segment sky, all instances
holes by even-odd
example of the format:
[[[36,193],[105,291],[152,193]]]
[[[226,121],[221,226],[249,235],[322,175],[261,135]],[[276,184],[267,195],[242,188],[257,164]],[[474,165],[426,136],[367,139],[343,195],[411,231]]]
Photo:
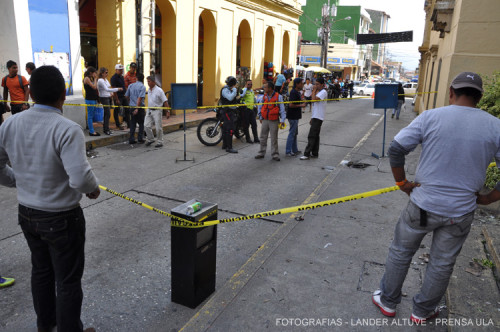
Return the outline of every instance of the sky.
[[[340,5],[347,6],[354,6],[361,5],[363,8],[384,11],[390,16],[388,27],[388,32],[396,32],[413,30],[413,42],[404,42],[387,44],[389,54],[393,61],[403,62],[403,67],[407,70],[413,71],[418,65],[420,54],[417,49],[422,43],[424,32],[425,21],[424,0],[340,0]],[[318,1],[316,0],[306,0],[309,1]]]

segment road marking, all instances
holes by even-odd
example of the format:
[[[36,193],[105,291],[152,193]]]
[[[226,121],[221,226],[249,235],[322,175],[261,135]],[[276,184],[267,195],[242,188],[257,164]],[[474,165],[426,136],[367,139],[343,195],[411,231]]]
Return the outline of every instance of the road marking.
[[[268,259],[286,238],[299,222],[297,217],[303,217],[308,211],[299,213],[295,213],[290,216],[285,223],[280,226],[258,249],[226,283],[216,292],[179,331],[203,331],[207,330],[231,303],[260,268]],[[324,191],[331,185],[342,169],[340,162],[334,171],[330,172],[308,197],[303,201],[301,205],[309,204],[317,200]],[[382,121],[384,117],[381,117],[358,142],[354,147],[342,160],[350,160],[351,156],[356,153]]]

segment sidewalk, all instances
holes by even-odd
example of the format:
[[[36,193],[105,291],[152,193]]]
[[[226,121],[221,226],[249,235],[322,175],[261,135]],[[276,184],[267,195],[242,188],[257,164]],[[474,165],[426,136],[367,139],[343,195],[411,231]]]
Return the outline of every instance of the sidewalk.
[[[492,270],[477,266],[476,262],[495,261],[499,258],[488,258],[484,244],[492,243],[498,254],[500,222],[498,218],[479,210],[471,232],[458,259],[445,297],[441,303],[441,312],[438,318],[423,327],[415,327],[409,320],[412,309],[412,299],[422,284],[426,266],[425,257],[430,251],[431,236],[426,236],[414,258],[403,288],[403,300],[394,319],[385,318],[371,302],[371,293],[377,289],[384,270],[385,260],[399,214],[408,202],[408,197],[401,192],[387,194],[291,215],[235,274],[225,285],[218,286],[214,294],[193,316],[181,331],[248,331],[331,330],[354,331],[405,331],[411,328],[428,331],[497,331],[500,327],[500,296]],[[363,169],[355,169],[337,164],[304,203],[310,203],[391,186],[394,182],[387,157],[380,160],[369,157],[372,151],[380,155],[383,123],[379,122],[374,131],[343,158],[373,165]],[[386,148],[398,131],[409,123],[415,116],[411,111],[402,114],[400,121],[388,119]],[[408,155],[406,164],[408,179],[414,178],[420,150]],[[304,217],[301,222],[295,217]]]
[[[89,136],[87,128],[85,132],[86,145],[88,149],[91,143],[92,148],[96,148],[123,142],[128,141],[129,137],[129,129],[122,130],[117,128],[114,123],[110,124],[110,128],[113,134],[109,136],[104,134],[102,130],[102,123],[94,123],[94,127],[97,132],[101,134],[101,136]],[[183,129],[184,118],[182,114],[178,115],[172,115],[168,120],[164,115],[162,121],[163,129],[164,133],[172,132]],[[198,110],[197,112],[191,113],[186,113],[186,128],[196,127],[204,119],[212,117],[215,117],[215,113],[204,110]],[[137,128],[136,133],[137,135],[138,130]]]

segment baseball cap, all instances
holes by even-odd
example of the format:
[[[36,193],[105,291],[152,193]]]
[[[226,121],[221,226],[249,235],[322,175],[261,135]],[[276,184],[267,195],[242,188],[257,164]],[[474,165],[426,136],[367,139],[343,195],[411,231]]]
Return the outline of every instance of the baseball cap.
[[[123,65],[119,64],[116,64],[115,69],[116,70],[120,70],[124,69]]]
[[[466,88],[473,88],[480,91],[481,92],[483,92],[482,84],[482,80],[480,76],[477,74],[473,72],[463,72],[459,74],[452,80],[451,87],[455,89]]]
[[[137,64],[135,62],[131,62],[130,65],[130,67],[137,67]]]

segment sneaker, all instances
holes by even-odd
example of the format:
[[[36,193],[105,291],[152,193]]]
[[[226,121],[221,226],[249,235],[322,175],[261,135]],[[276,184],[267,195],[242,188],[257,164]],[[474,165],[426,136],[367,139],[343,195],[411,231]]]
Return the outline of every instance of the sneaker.
[[[163,144],[161,143],[157,143],[155,146],[155,148],[159,148],[163,147]]]
[[[232,149],[226,149],[226,152],[236,154],[234,153],[238,153],[238,151],[234,149],[230,148]]]
[[[137,143],[140,144],[144,144],[145,142],[145,140],[138,140]]]
[[[108,130],[103,132],[105,133],[104,134],[108,135],[112,135],[112,131]]]
[[[300,156],[300,160],[309,160],[310,158],[311,157],[305,155],[301,157]]]
[[[311,155],[311,158],[319,158],[319,156],[317,155]]]
[[[138,142],[134,140],[135,141],[129,141],[129,144],[135,144]]]
[[[8,287],[11,286],[15,283],[15,279],[13,278],[0,277],[0,288]]]
[[[372,298],[372,302],[380,309],[382,314],[389,317],[393,317],[396,315],[396,311],[397,310],[386,307],[381,301],[381,290],[377,290],[373,293]]]
[[[295,155],[303,154],[301,153],[303,152],[299,150],[299,151],[294,152]]]
[[[289,157],[293,157],[297,154],[293,153],[286,153],[286,156]]]
[[[394,118],[394,114],[393,115],[392,113],[391,118]]]
[[[263,159],[264,157],[264,155],[257,155],[256,154],[255,159]]]
[[[93,132],[95,133],[89,133],[89,136],[102,136],[97,132]]]
[[[436,317],[439,315],[439,309],[437,308],[436,307],[432,313],[431,313],[426,317],[420,317],[412,313],[410,318],[412,322],[419,325],[422,324],[426,323],[427,321]]]
[[[148,141],[144,144],[147,146],[151,146],[149,145],[153,144],[153,141]]]
[[[278,156],[274,156],[272,159],[275,161],[280,161],[280,158]]]

